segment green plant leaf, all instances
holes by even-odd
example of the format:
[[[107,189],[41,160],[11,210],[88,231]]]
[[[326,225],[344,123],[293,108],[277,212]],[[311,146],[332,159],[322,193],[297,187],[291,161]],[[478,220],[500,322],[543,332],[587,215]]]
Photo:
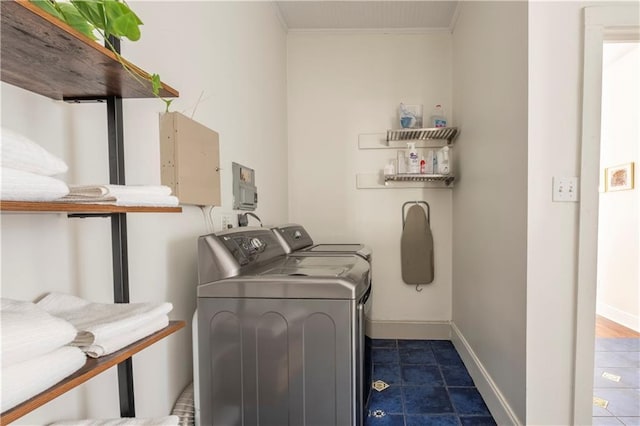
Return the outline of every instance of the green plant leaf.
[[[118,37],[125,37],[132,41],[137,41],[141,36],[139,26],[142,23],[135,13],[125,4],[117,1],[107,0],[104,5],[108,26],[106,31]]]
[[[159,96],[160,89],[162,88],[162,85],[160,77],[158,74],[152,74],[151,78],[150,79],[152,86],[152,91],[155,96]]]
[[[106,18],[103,3],[101,0],[94,1],[80,0],[71,0],[71,2],[82,16],[95,27],[102,30],[106,30]]]
[[[136,20],[139,25],[143,25],[143,23],[140,19],[135,13],[128,5],[128,3],[124,0],[122,0],[121,1],[123,4],[127,6],[129,9],[130,13],[134,15]],[[118,0],[113,0],[116,1],[120,1],[121,0]]]
[[[64,20],[72,27],[80,32],[84,34],[93,40],[97,39],[93,31],[95,27],[83,17],[73,4],[64,2],[61,2],[57,5],[64,16]]]
[[[56,8],[52,2],[48,0],[31,0],[31,4],[32,3],[41,9],[50,14],[63,21],[65,21],[64,17],[62,15]]]

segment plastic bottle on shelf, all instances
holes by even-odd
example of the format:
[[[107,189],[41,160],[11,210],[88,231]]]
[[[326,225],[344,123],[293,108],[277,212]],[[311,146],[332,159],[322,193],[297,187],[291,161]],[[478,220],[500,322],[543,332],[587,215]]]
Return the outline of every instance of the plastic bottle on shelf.
[[[394,162],[392,159],[388,164],[384,166],[384,175],[394,175],[395,173],[395,169]]]
[[[420,165],[420,174],[425,174],[426,172],[426,162],[424,158],[424,155],[421,156]]]
[[[449,147],[445,146],[438,151],[437,159],[438,161],[438,173],[446,175],[450,173],[449,160]]]
[[[407,167],[405,154],[404,150],[398,150],[397,155],[397,165],[396,170],[398,174],[403,174],[407,173]]]
[[[427,151],[427,155],[425,167],[425,174],[433,174],[435,173],[434,168],[434,150],[431,149]]]
[[[440,128],[447,127],[447,121],[445,117],[443,109],[441,105],[437,104],[434,108],[432,113],[430,122],[432,127],[436,128]]]
[[[434,151],[433,153],[432,162],[432,169],[434,174],[438,174],[438,157],[437,152]]]
[[[420,173],[420,167],[418,158],[418,154],[414,142],[407,142],[408,148],[409,160],[408,173],[415,174]]]

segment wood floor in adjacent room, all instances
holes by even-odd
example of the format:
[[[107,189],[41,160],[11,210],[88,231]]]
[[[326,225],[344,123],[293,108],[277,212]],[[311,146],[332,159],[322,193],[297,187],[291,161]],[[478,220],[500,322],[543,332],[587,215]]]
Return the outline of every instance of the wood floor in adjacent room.
[[[599,315],[596,315],[596,337],[609,338],[640,338],[640,333],[626,327],[610,320]]]

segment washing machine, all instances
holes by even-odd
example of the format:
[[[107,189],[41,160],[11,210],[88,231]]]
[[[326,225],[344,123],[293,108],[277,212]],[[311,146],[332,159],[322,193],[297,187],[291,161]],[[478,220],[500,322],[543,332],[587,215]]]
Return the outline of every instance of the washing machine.
[[[371,248],[361,243],[324,243],[316,244],[308,232],[302,225],[290,223],[274,227],[272,229],[286,253],[290,256],[317,256],[356,255],[361,257],[369,263],[370,271],[369,275],[371,282],[373,279],[372,256],[372,252]],[[363,395],[365,406],[368,405],[369,398],[371,393],[371,383],[373,375],[371,358],[365,360],[364,382],[366,385],[363,391]],[[367,336],[365,331],[365,355],[370,358],[372,343],[371,337]],[[368,318],[368,312],[366,317],[365,322]]]
[[[357,255],[368,261],[371,266],[372,261],[372,250],[366,245],[359,243],[348,244],[334,243],[314,244],[313,240],[310,235],[302,225],[296,224],[287,224],[278,226],[272,228],[283,248],[287,254],[309,256],[315,255],[319,256],[340,254]]]
[[[197,390],[196,409],[200,425],[341,425],[348,426],[364,424],[367,390],[371,387],[364,373],[370,370],[370,358],[364,338],[365,317],[370,305],[371,284],[369,263],[357,254],[288,256],[274,232],[265,228],[239,228],[199,237],[198,244],[197,330],[194,335]]]

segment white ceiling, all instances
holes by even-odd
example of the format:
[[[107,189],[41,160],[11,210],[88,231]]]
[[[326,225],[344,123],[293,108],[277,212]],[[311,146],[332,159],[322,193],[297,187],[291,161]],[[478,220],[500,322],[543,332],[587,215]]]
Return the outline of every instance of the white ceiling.
[[[457,1],[381,1],[275,1],[284,22],[289,30],[323,30],[328,29],[337,30],[355,29],[359,30],[370,29],[451,29],[456,13]]]

